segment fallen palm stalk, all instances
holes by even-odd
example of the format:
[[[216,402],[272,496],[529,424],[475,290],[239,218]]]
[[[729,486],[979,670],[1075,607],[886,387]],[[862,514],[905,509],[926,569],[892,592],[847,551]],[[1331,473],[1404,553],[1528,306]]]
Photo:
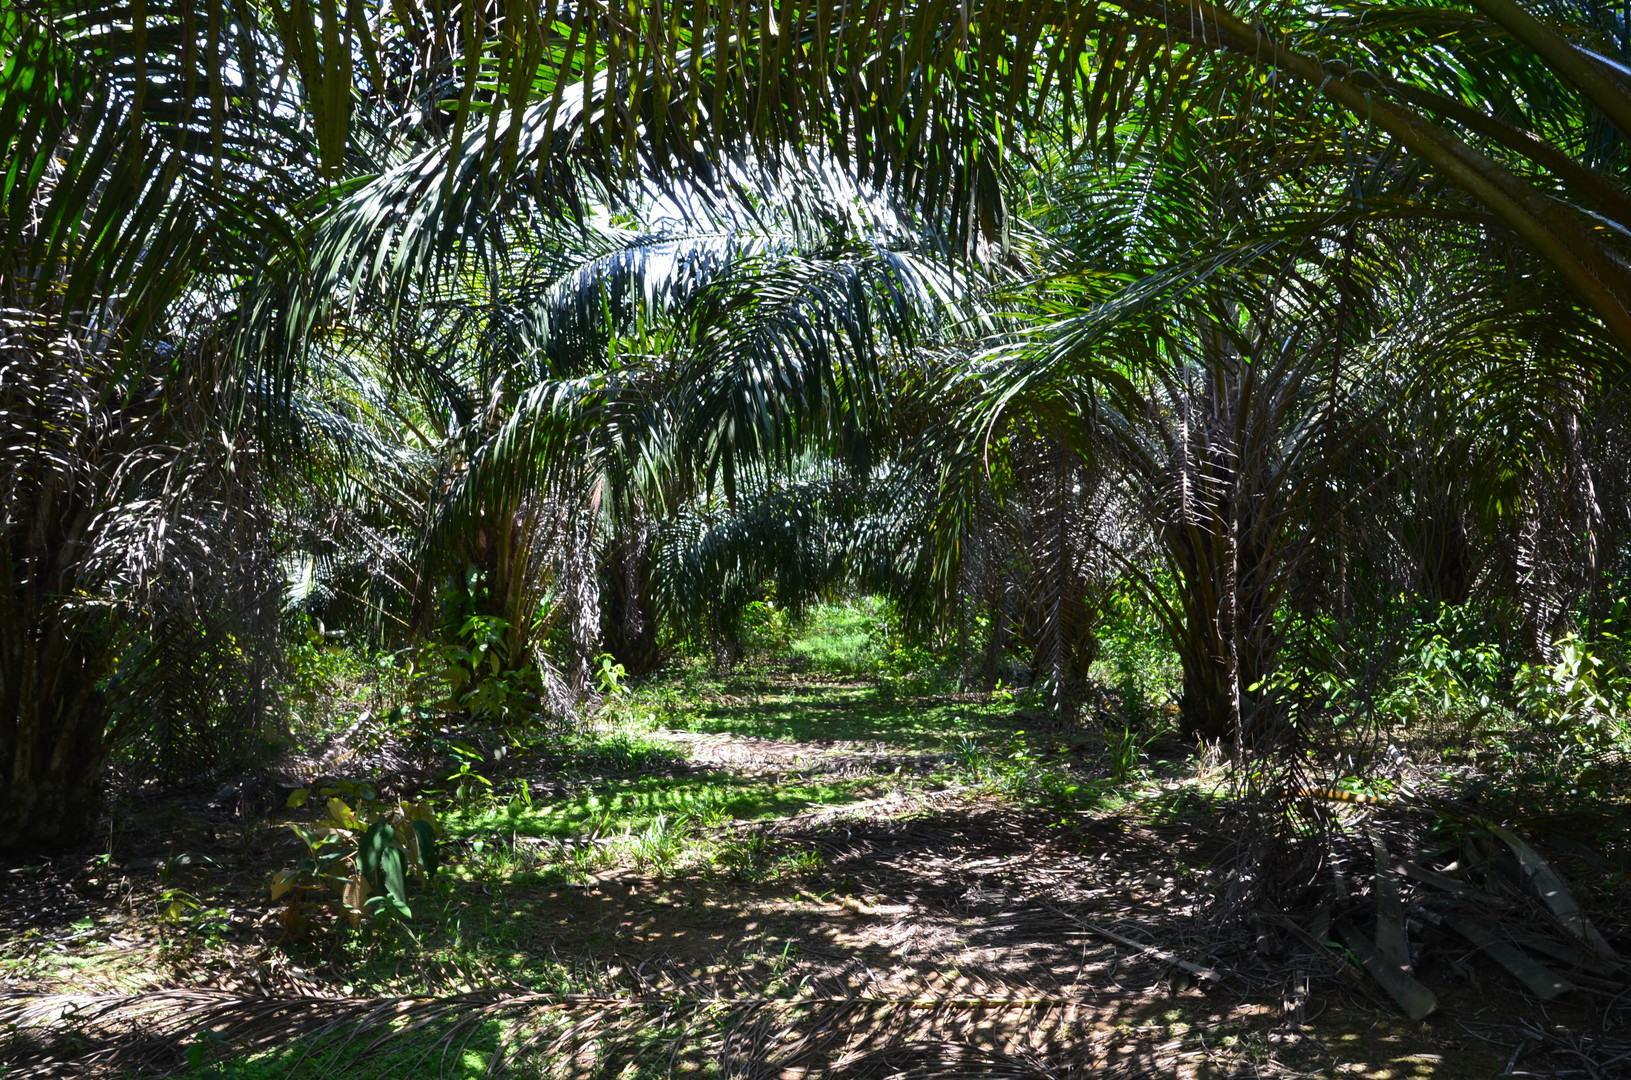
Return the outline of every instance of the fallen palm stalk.
[[[1227,973],[1191,962],[1155,945],[1141,942],[1093,923],[1087,922],[1064,911],[1050,906],[1060,917],[1070,921],[1086,933],[1134,950],[1135,955],[1147,955],[1179,969],[1197,978],[1213,982],[1221,982]]]

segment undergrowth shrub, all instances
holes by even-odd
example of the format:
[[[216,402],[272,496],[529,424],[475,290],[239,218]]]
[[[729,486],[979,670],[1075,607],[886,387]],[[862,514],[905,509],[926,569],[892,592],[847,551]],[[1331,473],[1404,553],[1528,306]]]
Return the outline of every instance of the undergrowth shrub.
[[[1552,664],[1521,665],[1514,678],[1514,694],[1520,704],[1547,733],[1595,750],[1618,744],[1631,746],[1631,679],[1623,667],[1601,651],[1571,635],[1556,644],[1557,658]]]
[[[429,663],[444,678],[448,694],[441,704],[449,711],[465,713],[477,722],[514,726],[539,713],[543,694],[541,675],[529,659],[509,656],[510,625],[503,617],[471,615],[464,619],[450,640],[431,642],[425,647]]]
[[[404,702],[421,700],[427,693],[428,672],[412,663],[405,653],[367,650],[361,647],[327,640],[308,619],[300,623],[286,648],[282,687],[283,716],[298,748],[309,749],[371,715],[383,715]]]
[[[1390,657],[1381,643],[1340,658],[1343,651],[1332,643],[1312,653],[1322,659],[1284,664],[1261,685],[1284,702],[1294,724],[1305,730],[1329,732],[1339,740],[1373,742],[1399,730],[1447,729],[1466,739],[1478,733],[1487,743],[1497,731],[1526,731],[1544,741],[1557,740],[1594,750],[1631,743],[1631,676],[1619,627],[1625,620],[1623,600],[1591,641],[1574,632],[1553,643],[1553,658],[1540,663],[1520,662],[1503,649],[1486,613],[1471,604],[1439,605],[1410,624],[1394,639],[1400,642]]]
[[[307,857],[273,874],[270,885],[271,900],[284,902],[278,919],[288,933],[310,926],[314,911],[340,911],[354,929],[365,919],[380,929],[394,921],[413,918],[406,885],[410,876],[428,886],[439,867],[438,841],[443,829],[426,802],[380,799],[372,784],[339,780],[317,789],[316,795],[327,800],[323,814],[310,829],[292,823],[290,827],[307,847]],[[305,787],[290,794],[287,805],[292,809],[306,806],[313,792]],[[355,807],[339,796],[349,796]]]
[[[795,636],[795,624],[789,612],[771,599],[750,602],[743,610],[741,632],[744,649],[751,653],[785,655],[789,649]]]
[[[1108,721],[1112,726],[1152,733],[1172,719],[1181,690],[1182,677],[1181,664],[1164,630],[1132,586],[1125,582],[1105,598],[1099,624],[1094,631],[1099,641],[1099,655],[1089,669],[1089,680],[1111,691]]]
[[[954,767],[953,776],[962,783],[1016,802],[1055,807],[1072,806],[1097,793],[1104,783],[1087,783],[1062,764],[1045,760],[1030,744],[1022,731],[1012,733],[1005,744],[995,745],[982,743],[968,736],[959,736],[953,748]],[[1135,769],[1121,780],[1137,774]]]
[[[898,695],[916,696],[927,694],[947,684],[948,658],[929,646],[913,640],[894,619],[890,618],[874,624],[871,631],[871,650],[876,656],[876,678],[879,695],[888,700]]]

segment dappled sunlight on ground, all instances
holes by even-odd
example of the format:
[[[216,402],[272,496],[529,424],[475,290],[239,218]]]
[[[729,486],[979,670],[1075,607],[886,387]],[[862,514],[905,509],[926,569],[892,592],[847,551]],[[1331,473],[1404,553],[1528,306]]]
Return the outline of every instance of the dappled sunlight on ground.
[[[1272,918],[1248,927],[1216,920],[1214,869],[1233,843],[1215,813],[1216,792],[1182,761],[1108,778],[1102,744],[1089,734],[1015,741],[1027,719],[988,699],[879,700],[866,684],[788,676],[714,697],[692,711],[582,737],[569,751],[511,755],[484,765],[495,794],[447,811],[447,868],[433,888],[416,892],[410,938],[339,933],[281,944],[264,888],[268,873],[299,855],[286,810],[245,822],[204,796],[133,811],[110,853],[7,871],[0,973],[8,989],[122,992],[185,984],[327,999],[509,987],[609,1001],[760,1003],[786,1031],[750,1051],[789,1077],[812,1075],[842,1059],[875,1075],[932,1065],[982,1075],[1005,1062],[1031,1062],[1045,1074],[1108,1068],[1112,1075],[1302,1077],[1437,1080],[1555,1073],[1574,1037],[1597,1022],[1587,1001],[1563,999],[1538,1011],[1480,960],[1418,967],[1442,1006],[1426,1023],[1408,1022],[1337,954],[1314,955]],[[288,1058],[275,1054],[252,1060],[244,1078]]]

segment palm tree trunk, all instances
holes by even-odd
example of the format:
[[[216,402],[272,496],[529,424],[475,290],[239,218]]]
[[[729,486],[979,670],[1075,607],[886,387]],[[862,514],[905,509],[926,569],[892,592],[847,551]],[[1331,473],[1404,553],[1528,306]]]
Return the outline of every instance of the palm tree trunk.
[[[70,628],[60,612],[38,636],[30,625],[10,622],[0,627],[0,850],[58,849],[84,840],[92,833],[100,812],[103,770],[107,756],[107,713],[98,686],[104,673],[95,644]]]
[[[1179,705],[1181,730],[1185,738],[1233,742],[1238,753],[1264,745],[1279,733],[1266,711],[1272,704],[1261,683],[1273,669],[1279,650],[1279,635],[1274,623],[1275,599],[1274,581],[1280,576],[1280,549],[1264,535],[1260,518],[1237,497],[1218,498],[1206,511],[1203,521],[1167,527],[1162,537],[1175,582],[1183,626],[1172,628],[1184,678]]]
[[[632,675],[643,675],[655,669],[662,659],[651,589],[652,557],[651,527],[644,520],[625,526],[624,535],[606,554],[602,577],[602,640],[607,651]]]
[[[25,401],[9,415],[37,425],[25,442],[13,445],[5,489],[14,515],[0,545],[0,850],[49,850],[75,844],[91,835],[100,812],[103,769],[109,748],[107,712],[100,688],[114,651],[97,611],[71,611],[64,600],[84,591],[77,577],[95,516],[93,505],[70,486],[66,495],[60,488],[60,462],[73,458],[74,445],[66,449],[47,443],[47,422],[38,401]]]

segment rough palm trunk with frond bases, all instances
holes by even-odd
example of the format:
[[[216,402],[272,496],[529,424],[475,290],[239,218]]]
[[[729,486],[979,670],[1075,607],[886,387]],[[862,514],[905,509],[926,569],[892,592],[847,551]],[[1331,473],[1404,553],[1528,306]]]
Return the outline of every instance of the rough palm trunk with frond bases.
[[[631,675],[644,675],[656,669],[662,660],[658,615],[653,606],[652,577],[654,561],[652,528],[648,522],[641,520],[624,527],[621,534],[607,549],[601,579],[602,615],[602,642],[607,651]]]
[[[186,358],[174,353],[158,363],[94,351],[95,337],[43,313],[7,311],[0,346],[0,849],[58,849],[86,839],[97,825],[108,758],[128,735],[142,736],[128,770],[135,778],[174,781],[226,763],[264,727],[284,579],[274,563],[252,438],[240,432],[235,441],[211,421]]]
[[[92,636],[64,625],[61,617],[47,617],[43,631],[27,625],[10,624],[0,631],[0,776],[0,850],[54,848],[80,842],[91,835],[99,814],[108,719],[103,696],[97,688],[104,673],[99,646]]]
[[[1212,742],[1225,741],[1253,742],[1252,722],[1264,704],[1260,681],[1272,670],[1277,646],[1272,610],[1257,602],[1250,586],[1240,580],[1263,572],[1262,552],[1236,552],[1227,534],[1219,535],[1227,525],[1214,517],[1215,531],[1190,526],[1168,540],[1181,606],[1187,616],[1177,645],[1184,680],[1179,706],[1183,735]]]
[[[86,838],[95,824],[106,749],[107,712],[101,689],[115,645],[105,612],[92,602],[83,573],[93,554],[95,526],[103,508],[94,497],[111,424],[100,423],[94,387],[54,354],[73,346],[60,340],[47,345],[40,322],[22,312],[11,312],[0,348],[0,663],[0,849],[61,846]]]

